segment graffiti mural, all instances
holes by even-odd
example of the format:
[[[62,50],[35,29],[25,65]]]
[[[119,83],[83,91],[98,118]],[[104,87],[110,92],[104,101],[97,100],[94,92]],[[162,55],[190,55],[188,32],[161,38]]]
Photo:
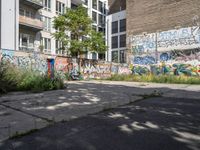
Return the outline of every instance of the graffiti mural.
[[[15,51],[9,50],[2,50],[2,54],[1,59],[2,62],[8,62],[25,69],[30,69],[36,71],[43,72],[41,73],[46,73],[47,71],[47,57],[44,56],[35,52],[33,53],[27,53]]]
[[[165,31],[158,33],[158,41],[157,39],[158,50],[161,50],[161,52],[164,48],[164,50],[177,49],[186,49],[190,47],[191,48],[196,48],[200,46],[200,31],[199,27],[190,27],[186,28],[181,28],[181,29]]]
[[[156,35],[155,33],[153,34],[148,34],[133,36],[131,40],[133,53],[136,54],[142,54],[150,52],[155,51],[156,45]]]
[[[60,57],[56,57],[55,62],[55,69],[60,72],[66,73],[70,72],[71,69],[72,71],[72,66],[73,68],[71,61],[72,61],[71,58]]]

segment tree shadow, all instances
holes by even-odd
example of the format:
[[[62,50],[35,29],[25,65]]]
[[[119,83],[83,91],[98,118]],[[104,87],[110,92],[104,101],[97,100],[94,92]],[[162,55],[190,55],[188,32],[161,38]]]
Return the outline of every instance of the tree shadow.
[[[21,138],[5,141],[0,145],[0,149],[6,150],[10,149],[23,150],[35,150],[39,149],[58,150],[62,149],[77,150],[162,150],[196,150],[200,149],[200,111],[199,109],[200,105],[199,100],[191,99],[164,98],[159,97],[155,98],[149,98],[143,101],[139,101],[127,106],[123,106],[97,114],[84,117],[67,122],[59,123],[34,133]],[[89,87],[93,88],[93,84]]]

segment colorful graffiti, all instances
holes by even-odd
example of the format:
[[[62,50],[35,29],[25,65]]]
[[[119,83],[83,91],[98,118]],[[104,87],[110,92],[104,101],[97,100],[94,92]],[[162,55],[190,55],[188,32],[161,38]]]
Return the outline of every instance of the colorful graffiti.
[[[82,60],[81,72],[83,76],[83,78],[87,79],[90,78],[106,78],[111,76],[111,70],[110,72],[111,66],[110,64],[102,63],[98,63],[98,61],[85,59],[86,60]]]
[[[56,57],[55,62],[55,67],[56,71],[62,72],[65,73],[71,72],[69,71],[72,70],[73,66],[71,58],[61,57]]]
[[[135,65],[136,64],[144,65],[155,64],[156,62],[156,61],[155,57],[148,55],[143,57],[141,56],[135,56],[133,61]]]
[[[35,71],[38,71],[43,73],[47,72],[47,57],[44,56],[35,52],[33,53],[27,53],[15,51],[9,50],[2,50],[1,59],[2,62],[8,62],[25,69],[31,69]]]
[[[180,49],[178,50],[186,49],[190,49],[199,48],[200,46],[200,27],[195,26],[193,27],[183,28],[165,31],[154,33],[138,35],[132,36],[131,40],[130,40],[132,47],[132,48],[134,55],[138,55],[142,54],[149,53],[153,52],[157,50],[158,52],[161,51],[166,51],[174,49]]]

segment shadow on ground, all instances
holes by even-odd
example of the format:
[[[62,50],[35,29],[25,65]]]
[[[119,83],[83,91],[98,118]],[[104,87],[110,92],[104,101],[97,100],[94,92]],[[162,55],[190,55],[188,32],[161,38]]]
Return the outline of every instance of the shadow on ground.
[[[142,101],[136,102],[133,104],[110,110],[95,115],[91,115],[67,122],[59,123],[24,137],[5,141],[0,145],[0,149],[5,150],[72,150],[200,150],[200,104],[199,100],[189,99],[165,98],[158,97],[156,98],[150,98]],[[94,88],[91,84],[90,88]],[[122,87],[114,87],[118,89]]]

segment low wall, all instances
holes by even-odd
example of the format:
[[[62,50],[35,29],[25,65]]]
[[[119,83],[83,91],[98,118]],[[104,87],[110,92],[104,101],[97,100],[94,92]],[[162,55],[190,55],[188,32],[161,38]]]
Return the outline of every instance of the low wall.
[[[149,61],[143,60],[142,63],[139,59],[131,64],[117,64],[94,60],[84,59],[78,60],[80,59],[75,59],[68,57],[45,55],[37,52],[29,53],[17,51],[7,50],[0,50],[0,61],[7,61],[15,65],[25,69],[29,69],[43,73],[47,73],[48,69],[48,58],[54,59],[55,64],[54,65],[54,69],[58,72],[63,75],[68,73],[73,70],[79,70],[79,66],[78,65],[80,61],[80,70],[80,71],[84,79],[95,79],[106,78],[111,77],[112,74],[125,74],[146,75],[150,74],[159,75],[163,74],[170,75],[181,75],[183,74],[189,76],[200,76],[200,51],[188,51],[187,55],[182,53],[174,52],[167,52],[159,54],[160,60],[156,63],[144,63]],[[143,59],[142,56],[139,56]]]

